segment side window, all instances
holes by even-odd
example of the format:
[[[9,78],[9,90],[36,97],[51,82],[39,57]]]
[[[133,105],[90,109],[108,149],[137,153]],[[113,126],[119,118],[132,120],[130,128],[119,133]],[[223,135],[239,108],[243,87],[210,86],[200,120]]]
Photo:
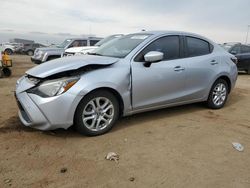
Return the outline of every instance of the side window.
[[[210,53],[210,44],[207,42],[201,39],[196,38],[192,37],[186,37],[187,45],[187,52],[188,57],[192,57],[197,56],[205,55]]]
[[[94,46],[98,41],[99,43],[99,40],[90,40],[90,46]]]
[[[87,40],[77,40],[73,41],[73,42],[69,47],[69,48],[72,47],[76,47],[87,46]]]
[[[87,40],[80,40],[79,42],[79,46],[87,46]]]
[[[241,53],[250,53],[250,46],[241,46]]]
[[[158,39],[154,41],[145,48],[136,56],[135,61],[138,62],[144,62],[144,55],[151,51],[158,51],[163,53],[164,55],[164,56],[163,60],[167,60],[176,59],[180,57],[180,45],[179,36],[167,36]]]

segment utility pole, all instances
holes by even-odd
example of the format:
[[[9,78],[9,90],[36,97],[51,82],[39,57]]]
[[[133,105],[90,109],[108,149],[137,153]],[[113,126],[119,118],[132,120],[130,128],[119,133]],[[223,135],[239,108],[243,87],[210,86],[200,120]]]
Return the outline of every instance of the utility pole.
[[[248,37],[249,33],[250,25],[247,26],[247,31],[245,44],[249,43],[248,42]]]

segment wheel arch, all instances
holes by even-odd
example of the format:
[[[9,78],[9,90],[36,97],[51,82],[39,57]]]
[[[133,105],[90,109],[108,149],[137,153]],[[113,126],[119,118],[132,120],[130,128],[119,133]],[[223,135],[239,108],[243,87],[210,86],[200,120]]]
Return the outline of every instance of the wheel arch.
[[[108,91],[114,95],[118,101],[119,105],[119,117],[123,116],[124,108],[124,103],[123,99],[121,95],[116,89],[109,87],[97,87],[99,88],[95,88],[91,90],[87,93],[85,94],[87,95],[84,95],[77,105],[76,109],[80,103],[80,102],[85,96],[97,91],[101,90],[105,90]],[[75,112],[74,113],[75,115]]]
[[[215,80],[215,82],[220,79],[222,79],[226,81],[228,85],[228,93],[232,92],[231,91],[232,84],[230,78],[228,76],[224,75],[221,76]]]
[[[223,74],[221,75],[220,75],[214,80],[210,82],[210,86],[207,91],[207,94],[205,98],[205,101],[208,99],[210,91],[211,91],[214,84],[217,80],[222,79],[226,81],[228,85],[228,94],[230,94],[232,88],[232,84],[230,79],[229,76],[228,76],[224,74]]]
[[[8,50],[12,52],[10,53],[14,53],[14,50],[10,48],[6,48],[5,50],[4,48],[4,52],[8,51]]]

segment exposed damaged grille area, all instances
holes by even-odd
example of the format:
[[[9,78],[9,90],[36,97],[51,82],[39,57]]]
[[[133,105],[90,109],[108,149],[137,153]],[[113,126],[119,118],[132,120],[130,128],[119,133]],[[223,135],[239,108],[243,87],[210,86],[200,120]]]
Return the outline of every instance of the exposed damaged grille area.
[[[16,96],[16,93],[15,96],[17,104],[22,116],[27,123],[31,123],[31,121],[23,107]]]
[[[41,80],[33,76],[29,75],[25,76],[27,77],[29,81],[33,83],[34,85],[38,84]]]

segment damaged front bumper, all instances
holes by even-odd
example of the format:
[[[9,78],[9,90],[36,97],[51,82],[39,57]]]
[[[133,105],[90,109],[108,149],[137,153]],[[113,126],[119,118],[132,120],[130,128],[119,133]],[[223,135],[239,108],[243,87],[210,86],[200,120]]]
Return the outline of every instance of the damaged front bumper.
[[[15,95],[19,109],[18,114],[21,121],[24,125],[30,127],[41,130],[51,130],[59,128],[68,129],[72,124],[73,126],[74,114],[78,104],[82,98],[82,96],[77,96],[71,93],[65,93],[59,96],[44,98],[37,95],[25,92],[28,90],[23,91],[18,89],[18,85],[16,90]],[[23,88],[26,84],[27,86],[26,88],[32,87],[28,79],[24,77],[18,84],[22,86]]]

